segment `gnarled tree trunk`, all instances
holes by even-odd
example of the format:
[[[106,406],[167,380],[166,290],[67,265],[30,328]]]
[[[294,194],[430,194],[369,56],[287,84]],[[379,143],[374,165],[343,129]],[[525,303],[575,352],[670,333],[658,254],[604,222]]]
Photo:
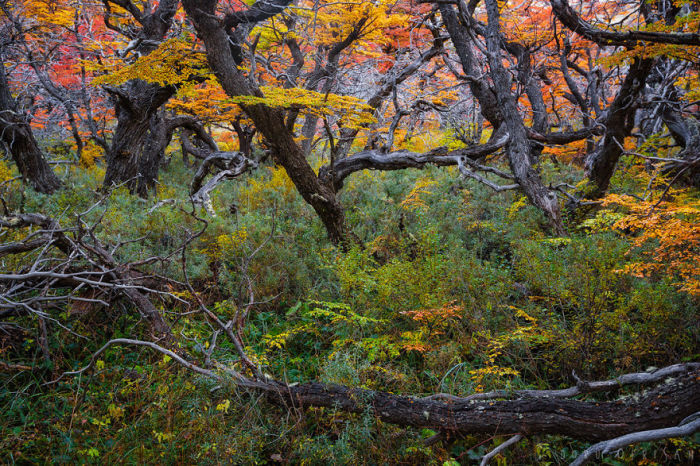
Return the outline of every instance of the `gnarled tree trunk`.
[[[162,159],[161,140],[163,135],[160,129],[163,124],[163,118],[159,111],[161,107],[175,92],[175,88],[171,86],[165,87],[134,79],[118,89],[109,89],[115,103],[117,126],[114,132],[111,146],[106,157],[107,167],[103,184],[106,189],[114,185],[125,184],[131,192],[135,192],[144,197],[148,195],[148,189],[157,183],[158,167]]]
[[[61,186],[61,182],[53,172],[43,155],[33,134],[26,115],[20,111],[17,104],[10,91],[3,58],[0,51],[0,139],[8,150],[16,164],[24,180],[29,182],[36,191],[44,193],[52,193]]]
[[[687,417],[697,412],[700,402],[699,370],[695,370],[675,378],[669,378],[666,383],[646,393],[624,400],[606,401],[582,401],[544,396],[511,400],[481,400],[453,397],[448,402],[426,398],[415,398],[381,392],[312,383],[302,384],[277,390],[272,387],[268,388],[272,400],[296,407],[321,406],[357,413],[365,412],[369,409],[383,421],[398,425],[432,429],[461,434],[507,434],[540,435],[544,434],[561,435],[581,440],[593,441],[609,439],[630,433],[676,425]]]
[[[630,135],[634,126],[635,103],[644,88],[646,79],[652,69],[654,63],[654,59],[635,59],[631,65],[628,73],[616,97],[610,107],[604,123],[605,135],[597,150],[590,154],[586,160],[586,170],[590,184],[587,190],[583,193],[586,198],[595,199],[604,195],[607,190],[619,159],[623,152],[624,139]]]
[[[132,193],[136,192],[143,197],[147,196],[149,189],[156,185],[159,165],[163,155],[161,148],[167,146],[169,139],[163,146],[162,117],[158,111],[176,92],[175,86],[165,86],[134,79],[117,88],[107,88],[114,102],[117,125],[113,135],[111,146],[107,152],[106,161],[107,165],[103,187],[106,189],[114,185],[125,184]],[[150,53],[165,36],[170,28],[178,6],[178,0],[162,0],[149,14],[135,8],[131,13],[142,27],[135,42],[137,51],[143,55]]]
[[[487,38],[487,53],[497,101],[503,116],[506,129],[510,135],[510,139],[506,147],[506,153],[508,157],[511,170],[530,202],[541,209],[549,219],[553,227],[558,234],[566,234],[564,230],[557,195],[544,185],[534,166],[536,156],[532,153],[527,131],[519,112],[515,98],[511,91],[511,79],[503,67],[502,63],[500,42],[501,42],[498,7],[495,0],[487,0],[486,5],[488,15]]]

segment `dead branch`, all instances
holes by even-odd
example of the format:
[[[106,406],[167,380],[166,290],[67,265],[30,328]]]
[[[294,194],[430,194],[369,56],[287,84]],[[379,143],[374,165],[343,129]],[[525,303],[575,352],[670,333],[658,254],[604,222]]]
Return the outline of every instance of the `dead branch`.
[[[465,400],[513,399],[518,398],[571,398],[584,394],[608,392],[630,385],[649,385],[660,382],[668,378],[700,369],[700,363],[684,363],[673,365],[647,372],[632,373],[622,375],[617,378],[603,381],[585,382],[576,377],[575,372],[573,375],[577,382],[576,386],[565,389],[553,390],[516,390],[512,391],[500,390],[475,394],[462,398],[452,395],[443,393],[433,394],[423,399],[430,400],[443,399],[448,401]]]
[[[523,437],[522,435],[518,434],[512,437],[504,442],[493,450],[485,455],[482,459],[480,466],[487,466],[492,459],[512,445],[520,441]]]
[[[633,433],[609,440],[600,442],[593,445],[584,451],[570,466],[579,466],[585,464],[594,459],[597,454],[604,455],[622,448],[636,443],[653,441],[663,439],[688,436],[700,431],[700,411],[694,417],[695,419],[686,423],[682,423],[679,426],[638,432]]]
[[[190,193],[192,201],[195,205],[203,205],[212,216],[216,216],[210,205],[210,194],[215,188],[219,184],[225,180],[237,177],[258,166],[257,162],[246,157],[240,152],[214,152],[207,156],[198,169],[193,179],[190,189]],[[211,167],[216,164],[223,164],[224,168],[216,174],[205,183],[204,180],[208,174]]]
[[[666,429],[669,425],[674,426],[695,412],[700,404],[700,369],[696,368],[672,378],[668,378],[656,388],[633,396],[612,401],[582,401],[543,397],[508,400],[479,400],[455,397],[448,402],[348,387],[315,383],[289,385],[266,377],[251,379],[220,364],[215,364],[225,376],[229,376],[235,385],[265,392],[271,402],[295,407],[326,407],[353,413],[362,413],[368,409],[385,422],[403,426],[435,429],[446,432],[462,434],[494,433],[495,435],[516,432],[526,435],[556,434],[582,440],[603,440],[650,430]],[[123,339],[109,341],[98,353],[115,344],[130,344],[146,346],[171,357],[184,367],[211,378],[222,381],[222,375],[199,367],[170,351],[154,343]],[[95,355],[84,369],[63,375],[81,374],[91,368],[97,356]],[[691,429],[687,427],[683,430],[663,431],[678,436]],[[693,420],[692,429],[697,429],[697,422]],[[669,369],[664,367],[661,373],[667,373]],[[634,373],[630,379],[638,379]]]
[[[700,46],[700,33],[669,33],[641,30],[619,31],[599,29],[581,18],[577,12],[572,8],[567,0],[550,0],[554,14],[568,29],[579,34],[584,37],[601,45],[610,45],[633,46],[640,42]]]
[[[133,264],[124,264],[117,261],[107,247],[96,238],[94,231],[98,222],[89,227],[81,221],[86,212],[78,215],[78,228],[64,229],[54,219],[38,214],[16,214],[0,217],[0,228],[40,228],[34,232],[30,232],[24,240],[0,246],[0,256],[21,253],[37,254],[32,264],[26,269],[0,275],[0,292],[6,307],[18,309],[43,319],[49,316],[40,309],[44,302],[50,301],[54,305],[61,301],[68,303],[84,289],[92,289],[95,296],[104,297],[110,296],[127,298],[149,323],[154,334],[161,338],[172,339],[169,326],[147,295],[162,292],[144,285],[143,276]],[[52,248],[58,249],[61,255],[45,257]],[[65,294],[61,289],[72,288],[72,293]],[[87,210],[95,208],[104,198]],[[100,298],[94,301],[102,303],[106,300]]]

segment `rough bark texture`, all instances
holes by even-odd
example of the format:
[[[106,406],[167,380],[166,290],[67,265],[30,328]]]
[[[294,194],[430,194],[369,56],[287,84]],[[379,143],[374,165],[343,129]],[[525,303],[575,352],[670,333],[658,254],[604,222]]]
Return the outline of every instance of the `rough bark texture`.
[[[114,185],[125,184],[131,192],[136,192],[144,198],[157,181],[159,165],[163,155],[159,148],[163,146],[162,117],[159,113],[159,109],[177,90],[172,86],[162,86],[138,80],[132,80],[117,88],[107,90],[111,95],[114,103],[117,125],[112,138],[112,143],[106,155],[106,172],[103,184],[106,189]],[[170,27],[178,5],[178,0],[165,0],[160,2],[153,12],[147,15],[137,11],[133,12],[135,18],[142,26],[138,39],[142,41],[135,49],[144,56],[156,48],[152,45],[163,39]]]
[[[373,170],[399,170],[409,168],[422,168],[428,165],[445,166],[458,166],[464,158],[476,160],[494,152],[505,146],[508,139],[507,135],[486,144],[452,151],[447,151],[444,147],[435,149],[426,153],[418,153],[407,151],[399,151],[388,153],[376,150],[362,151],[336,161],[331,167],[327,166],[322,167],[319,176],[326,184],[331,183],[338,192],[342,187],[345,179],[353,173],[366,169]]]
[[[494,91],[489,86],[487,81],[483,79],[476,79],[479,74],[478,65],[471,48],[471,41],[465,25],[461,23],[452,5],[445,3],[440,3],[438,7],[446,27],[459,58],[464,72],[468,79],[468,84],[471,92],[479,103],[482,115],[489,121],[494,128],[494,134],[502,123],[503,118]]]
[[[43,155],[33,134],[26,115],[20,111],[15,100],[12,95],[9,86],[1,50],[0,52],[0,139],[11,155],[16,164],[23,179],[31,185],[36,191],[44,193],[52,193],[61,186],[61,182],[53,172]]]
[[[110,91],[114,101],[117,120],[117,126],[113,134],[112,144],[106,156],[107,165],[104,182],[104,188],[124,183],[131,191],[145,197],[148,193],[149,188],[154,186],[157,181],[158,171],[163,152],[160,148],[164,148],[169,141],[163,141],[165,134],[163,130],[164,120],[158,109],[174,94],[175,89],[171,87],[164,87],[138,80],[133,80],[121,87]]]
[[[590,40],[602,45],[610,45],[633,46],[641,41],[668,44],[700,46],[700,33],[668,33],[638,30],[634,30],[622,32],[612,31],[597,28],[582,19],[578,14],[569,4],[568,0],[550,0],[554,14],[567,28]]]
[[[253,142],[257,129],[251,125],[246,125],[241,123],[241,117],[232,122],[232,125],[237,135],[239,142],[239,150],[244,156],[250,158],[253,152]]]
[[[224,369],[223,373],[200,367],[177,354],[152,342],[126,339],[112,339],[96,352],[87,366],[62,375],[79,375],[93,367],[100,354],[112,345],[125,344],[146,346],[169,356],[188,369],[220,382],[229,382],[242,389],[265,393],[271,402],[296,410],[318,407],[358,414],[371,413],[383,421],[401,426],[433,429],[443,433],[462,435],[475,434],[505,435],[518,434],[523,436],[542,435],[562,435],[583,441],[604,441],[635,433],[642,434],[697,421],[700,405],[700,368],[698,363],[679,364],[644,373],[624,374],[616,379],[594,382],[577,381],[576,387],[559,390],[500,391],[469,396],[464,398],[443,394],[420,398],[365,389],[317,383],[290,385],[259,374],[254,380],[233,369]],[[607,399],[574,400],[570,397],[607,392]],[[622,388],[635,386],[630,395],[615,398],[611,395]],[[242,349],[237,346],[240,357],[248,359]],[[219,321],[226,330],[228,325]],[[643,390],[655,384],[654,388]]]
[[[262,105],[243,106],[244,111],[253,121],[257,129],[263,136],[276,162],[284,168],[300,194],[314,209],[324,224],[330,239],[335,243],[346,243],[347,237],[343,208],[336,198],[332,187],[322,184],[305,158],[302,149],[294,140],[294,136],[284,122],[284,115],[282,111]],[[209,65],[217,77],[224,90],[229,96],[254,95],[262,97],[260,91],[254,88],[238,70],[229,45],[229,38],[214,12],[217,0],[196,1],[186,0],[182,2],[188,15],[192,19],[198,34],[205,43]]]
[[[605,133],[602,141],[597,149],[586,158],[586,169],[590,185],[584,194],[586,198],[593,199],[601,197],[606,192],[618,161],[623,152],[624,139],[630,135],[634,125],[635,104],[645,85],[645,81],[654,64],[654,59],[635,59],[631,65],[627,75],[616,97],[610,106],[604,122]]]
[[[504,39],[500,36],[498,10],[494,3],[487,3],[487,9],[490,13],[488,29],[480,32],[486,34],[490,69],[490,75],[494,86],[489,86],[488,81],[476,78],[478,65],[472,50],[472,40],[468,32],[477,33],[476,29],[481,29],[470,16],[473,11],[473,6],[468,7],[459,18],[453,6],[446,3],[440,3],[438,7],[459,58],[472,94],[479,103],[482,115],[490,122],[494,129],[492,137],[497,137],[505,131],[509,136],[506,152],[513,175],[530,202],[543,211],[558,234],[564,234],[557,195],[545,187],[533,165],[540,151],[536,138],[528,139],[530,134],[536,134],[544,139],[538,132],[545,131],[546,121],[541,114],[541,94],[534,88],[535,82],[530,78],[523,78],[536,111],[536,127],[533,131],[526,128],[518,110],[516,101],[511,91],[511,79],[501,63],[501,47]],[[519,55],[525,72],[529,71],[529,57],[522,46]]]
[[[486,4],[488,16],[487,39],[488,59],[491,70],[490,74],[494,82],[494,89],[510,139],[506,147],[506,151],[512,173],[531,203],[540,208],[546,214],[557,234],[565,234],[561,218],[560,209],[557,196],[545,186],[533,165],[535,161],[528,138],[528,132],[519,113],[515,97],[511,91],[511,80],[502,63],[500,41],[500,32],[498,6],[495,0],[487,0]]]
[[[379,392],[313,383],[269,390],[272,400],[296,407],[327,407],[349,412],[361,413],[369,409],[384,421],[399,425],[426,428],[463,434],[509,434],[518,433],[526,435],[555,434],[588,441],[604,440],[639,431],[674,426],[688,416],[698,411],[700,404],[700,371],[695,369],[637,397],[602,402],[541,398],[494,401],[481,401],[461,399],[446,402],[409,397]]]

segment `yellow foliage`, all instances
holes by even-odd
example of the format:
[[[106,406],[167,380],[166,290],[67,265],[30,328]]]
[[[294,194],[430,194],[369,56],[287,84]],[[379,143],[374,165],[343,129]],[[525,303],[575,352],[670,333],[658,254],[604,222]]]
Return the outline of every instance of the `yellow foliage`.
[[[331,46],[338,42],[338,37],[347,37],[361,21],[365,21],[358,38],[350,47],[351,52],[369,57],[374,55],[378,46],[391,43],[392,38],[385,33],[386,29],[397,28],[405,28],[411,19],[409,15],[397,12],[394,8],[397,3],[386,0],[379,0],[373,1],[363,0],[351,3],[342,3],[330,1],[313,2],[306,0],[292,9],[299,20],[305,23],[300,25],[298,29],[303,30],[307,28],[313,31],[313,41],[315,45]],[[254,28],[252,35],[261,34],[261,45],[265,47],[289,37],[285,26],[279,21],[272,21]]]
[[[231,234],[221,235],[217,237],[216,243],[219,251],[225,255],[229,255],[237,250],[243,244],[244,244],[248,237],[248,233],[245,227],[238,230]]]
[[[23,17],[40,24],[61,26],[68,27],[72,27],[75,17],[75,11],[72,5],[68,2],[64,2],[53,0],[24,0],[22,3],[23,13]]]
[[[82,167],[86,167],[86,168],[94,166],[96,159],[100,158],[104,155],[102,149],[98,145],[91,141],[89,141],[83,149],[79,163]]]
[[[222,234],[216,237],[213,241],[209,241],[206,246],[199,250],[202,253],[212,260],[217,260],[224,256],[229,256],[234,255],[238,251],[248,238],[248,233],[246,228],[242,228],[230,234]]]
[[[545,343],[551,339],[551,333],[545,328],[539,326],[537,320],[522,310],[513,306],[507,306],[514,311],[514,317],[523,320],[528,324],[517,326],[515,330],[503,334],[495,338],[489,338],[488,348],[485,366],[469,372],[475,385],[475,391],[484,391],[484,384],[488,381],[501,385],[505,377],[516,377],[520,375],[519,371],[508,367],[502,367],[495,362],[504,352],[507,347],[513,343],[518,341],[527,344],[536,344]]]
[[[373,109],[359,98],[329,93],[324,93],[298,88],[287,89],[274,86],[261,86],[260,90],[265,97],[249,96],[241,96],[230,98],[227,102],[248,106],[260,104],[275,108],[296,108],[303,114],[311,114],[320,117],[333,115],[340,118],[337,124],[350,128],[359,128],[368,124],[375,123],[376,119],[372,115]]]
[[[509,207],[507,211],[508,219],[512,219],[519,210],[527,205],[528,202],[526,197],[522,196],[516,201],[512,203]]]
[[[329,116],[339,117],[337,124],[350,128],[358,128],[377,122],[372,113],[372,109],[359,98],[329,93],[324,93],[298,88],[287,89],[275,86],[261,86],[260,90],[265,97],[253,96],[246,96],[228,97],[216,80],[210,79],[199,85],[183,85],[176,98],[169,103],[168,107],[179,112],[192,114],[204,120],[226,122],[232,121],[242,114],[238,105],[248,106],[260,104],[275,108],[296,109],[303,115],[314,115],[322,118]]]
[[[177,95],[167,103],[168,108],[178,113],[184,113],[194,115],[203,121],[214,122],[229,122],[234,120],[241,115],[240,107],[232,102],[216,80],[212,78],[207,80],[201,84],[195,85],[184,84],[179,90]]]
[[[231,401],[228,399],[224,399],[221,403],[217,404],[216,409],[217,411],[221,411],[227,414],[229,410],[231,405]]]
[[[268,180],[262,179],[251,179],[247,185],[241,188],[240,195],[240,199],[245,202],[248,209],[252,211],[267,205],[271,202],[271,194],[276,193],[277,196],[281,196],[285,202],[290,202],[295,194],[295,188],[293,183],[286,173],[284,169],[280,167],[269,167],[271,176]]]
[[[9,180],[13,178],[12,170],[10,166],[4,161],[0,159],[0,183],[2,183]]]
[[[92,85],[118,85],[134,79],[139,79],[144,81],[161,85],[175,85],[185,83],[191,80],[192,76],[207,76],[211,74],[208,67],[204,53],[193,49],[193,44],[182,39],[170,39],[161,43],[156,50],[147,55],[138,58],[133,64],[120,68],[103,67],[102,71],[109,73],[92,80]]]
[[[423,195],[429,195],[433,192],[428,189],[438,183],[427,178],[421,178],[416,183],[412,190],[400,204],[403,209],[411,211],[419,210],[427,207],[427,205],[421,197]]]

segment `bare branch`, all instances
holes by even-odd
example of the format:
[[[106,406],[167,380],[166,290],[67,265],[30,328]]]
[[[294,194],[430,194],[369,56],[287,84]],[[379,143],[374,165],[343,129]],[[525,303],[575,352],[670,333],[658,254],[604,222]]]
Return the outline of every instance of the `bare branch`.
[[[689,436],[700,430],[700,418],[697,418],[700,412],[695,414],[695,419],[679,426],[638,432],[633,433],[609,440],[600,442],[593,445],[584,451],[575,461],[571,463],[571,466],[579,466],[585,464],[594,459],[595,456],[599,454],[604,455],[635,443],[646,442],[664,439]]]
[[[650,31],[636,30],[620,32],[600,29],[583,20],[579,15],[569,4],[568,0],[550,0],[554,14],[570,30],[590,40],[602,45],[634,46],[639,42],[648,42],[666,44],[700,46],[700,33],[666,33]]]
[[[518,434],[512,437],[504,442],[493,450],[485,455],[480,463],[480,466],[484,466],[488,465],[491,460],[496,456],[505,450],[512,445],[520,441],[523,437],[522,435]]]
[[[330,182],[331,178],[336,191],[341,189],[345,178],[354,172],[367,169],[376,170],[397,170],[409,168],[422,168],[428,165],[445,166],[459,166],[465,159],[478,159],[494,152],[504,147],[508,140],[508,134],[504,134],[497,140],[484,144],[448,152],[445,148],[438,148],[425,153],[418,153],[406,151],[400,151],[389,153],[374,150],[358,152],[350,156],[336,161],[332,167],[324,166],[321,170],[319,176],[324,182]]]
[[[574,376],[577,380],[577,385],[566,389],[550,390],[518,390],[510,391],[500,390],[475,394],[466,397],[465,400],[485,400],[502,398],[506,399],[523,398],[571,398],[582,394],[608,392],[630,385],[650,385],[687,372],[700,369],[700,363],[684,363],[669,366],[649,372],[644,372],[625,374],[613,379],[602,381],[584,382]],[[424,399],[442,399],[455,401],[462,398],[447,394],[442,393],[429,396]]]

